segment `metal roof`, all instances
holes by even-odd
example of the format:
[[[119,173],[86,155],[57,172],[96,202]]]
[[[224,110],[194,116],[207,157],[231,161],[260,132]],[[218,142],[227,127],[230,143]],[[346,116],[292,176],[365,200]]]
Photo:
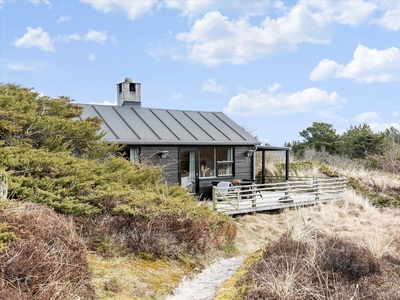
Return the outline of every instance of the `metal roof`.
[[[289,147],[284,147],[268,146],[257,146],[257,151],[289,151],[292,149]]]
[[[221,112],[205,112],[161,109],[146,108],[134,106],[115,106],[84,104],[77,104],[85,109],[79,119],[85,119],[89,117],[99,117],[104,120],[101,129],[106,132],[104,139],[111,142],[115,142],[119,144],[136,145],[206,145],[257,145],[261,143],[240,126]]]

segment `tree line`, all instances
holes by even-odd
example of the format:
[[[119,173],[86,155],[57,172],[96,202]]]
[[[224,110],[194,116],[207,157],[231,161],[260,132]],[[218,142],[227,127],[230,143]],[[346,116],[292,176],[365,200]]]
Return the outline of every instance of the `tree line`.
[[[296,157],[302,157],[306,149],[311,149],[321,152],[325,152],[331,155],[340,155],[355,159],[369,160],[377,167],[384,169],[385,171],[396,172],[400,171],[400,131],[393,127],[391,127],[382,132],[374,132],[368,124],[361,124],[357,126],[352,126],[341,134],[338,134],[331,124],[320,122],[313,122],[312,125],[299,132],[304,141],[285,142],[285,147],[291,147],[293,152]]]

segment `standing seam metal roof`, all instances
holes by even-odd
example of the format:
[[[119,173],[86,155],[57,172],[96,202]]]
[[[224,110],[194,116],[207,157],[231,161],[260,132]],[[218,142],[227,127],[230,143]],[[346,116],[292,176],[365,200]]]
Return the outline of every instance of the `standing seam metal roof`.
[[[86,104],[78,104],[85,109],[80,117],[81,120],[91,117],[99,117],[104,120],[101,129],[106,132],[104,139],[111,142],[115,142],[119,144],[138,145],[157,145],[161,144],[166,145],[256,145],[261,144],[257,140],[236,123],[221,112],[206,112],[175,110],[145,108],[141,107],[123,106],[113,106]]]

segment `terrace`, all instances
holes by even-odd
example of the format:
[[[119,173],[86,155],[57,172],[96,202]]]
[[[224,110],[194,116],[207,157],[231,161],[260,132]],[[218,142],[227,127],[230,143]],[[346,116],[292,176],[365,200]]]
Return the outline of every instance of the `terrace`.
[[[306,206],[342,199],[347,188],[345,178],[319,178],[315,177],[290,178],[293,180],[270,183],[258,183],[242,181],[237,181],[223,188],[215,186],[212,189],[212,204],[215,211],[222,212],[230,215],[254,212]]]

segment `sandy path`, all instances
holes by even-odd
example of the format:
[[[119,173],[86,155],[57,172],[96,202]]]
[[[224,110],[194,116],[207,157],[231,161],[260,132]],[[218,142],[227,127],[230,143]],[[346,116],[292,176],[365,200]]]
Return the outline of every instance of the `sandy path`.
[[[174,292],[174,295],[167,297],[166,300],[211,300],[220,287],[226,280],[232,276],[243,263],[245,257],[233,257],[235,258],[221,259],[217,261],[190,280],[184,278]]]

